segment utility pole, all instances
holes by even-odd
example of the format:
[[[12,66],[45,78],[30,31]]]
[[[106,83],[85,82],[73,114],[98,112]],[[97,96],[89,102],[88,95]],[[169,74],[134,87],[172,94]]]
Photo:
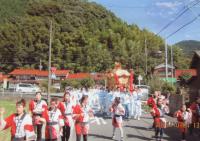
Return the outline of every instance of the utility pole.
[[[173,58],[173,47],[171,45],[171,63],[172,69],[171,67],[172,78],[174,78],[174,72],[173,67],[174,69]]]
[[[166,39],[165,42],[165,70],[166,80],[167,82],[168,76],[168,49]]]
[[[39,68],[41,72],[42,69],[42,65],[41,60],[40,58],[40,63]]]
[[[147,49],[147,45],[146,36],[145,39],[145,72],[147,76],[148,67],[147,64],[147,56],[148,58]]]
[[[50,21],[50,32],[49,39],[50,37],[49,42],[49,53],[48,68],[48,85],[47,100],[48,104],[50,104],[50,96],[51,82],[51,54],[52,40],[52,21]]]

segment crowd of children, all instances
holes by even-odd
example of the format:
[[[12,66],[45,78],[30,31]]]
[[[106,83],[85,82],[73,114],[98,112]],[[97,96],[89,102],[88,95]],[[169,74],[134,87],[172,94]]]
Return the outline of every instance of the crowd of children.
[[[153,95],[148,99],[147,104],[151,109],[151,113],[153,120],[153,127],[155,130],[155,137],[157,141],[161,141],[163,138],[164,127],[165,129],[170,123],[166,121],[166,120],[164,115],[168,113],[169,113],[169,95],[167,96],[163,96],[160,91],[155,91]],[[186,106],[186,104],[183,104],[180,108],[179,110],[174,113],[174,117],[178,120],[177,121],[176,127],[179,128],[181,135],[181,141],[186,141],[186,134],[189,129],[190,136],[193,132],[193,130],[200,121],[200,98],[197,98],[196,102],[194,102],[191,104]]]
[[[114,90],[116,91],[109,91],[102,89],[78,90],[69,90],[64,93],[62,100],[58,100],[57,98],[51,98],[50,105],[47,105],[46,101],[42,99],[42,93],[37,92],[34,99],[29,102],[29,113],[25,112],[26,102],[22,99],[16,103],[16,112],[4,119],[3,117],[5,112],[5,108],[0,108],[0,129],[4,130],[10,127],[11,129],[11,141],[40,141],[45,138],[45,141],[69,141],[72,136],[73,130],[75,128],[76,137],[76,141],[80,141],[82,137],[84,141],[88,141],[89,126],[91,122],[95,122],[100,125],[100,120],[103,124],[107,123],[101,118],[95,117],[95,110],[100,111],[107,115],[111,115],[113,130],[112,139],[115,139],[115,132],[118,127],[120,131],[120,141],[124,140],[123,121],[124,117],[128,119],[132,117],[135,119],[140,120],[142,113],[142,106],[141,100],[142,94],[140,89],[135,88],[134,92],[130,93],[126,91]],[[150,108],[150,112],[153,119],[153,124],[152,126],[155,130],[155,140],[160,141],[163,139],[164,130],[167,126],[168,123],[164,115],[169,113],[169,95],[166,96],[162,95],[160,91],[155,91],[147,101],[147,104]],[[174,117],[177,118],[177,127],[180,129],[182,141],[186,141],[186,135],[188,128],[191,135],[196,124],[200,122],[200,97],[197,100],[188,106],[183,104],[178,111],[174,112]],[[42,130],[44,126],[45,130],[44,137]]]

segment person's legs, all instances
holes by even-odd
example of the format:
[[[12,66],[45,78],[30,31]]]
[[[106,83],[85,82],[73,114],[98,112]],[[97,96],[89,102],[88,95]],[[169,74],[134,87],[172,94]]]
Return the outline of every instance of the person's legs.
[[[137,117],[139,121],[142,114],[142,110],[141,103],[138,105],[138,110]]]
[[[130,111],[130,103],[128,103],[127,106],[127,118],[130,118],[130,114],[131,116]]]
[[[153,123],[152,128],[156,128],[155,125],[155,117],[153,117]]]
[[[83,135],[83,141],[87,141],[87,135]]]
[[[113,131],[112,138],[116,137],[115,136],[115,133],[116,129],[113,125]]]
[[[185,132],[182,132],[182,140],[185,140],[186,139],[186,135]]]
[[[159,128],[157,126],[155,129],[155,137],[158,138],[159,130]]]
[[[189,126],[189,134],[192,135],[193,134],[194,124],[195,123],[191,123]]]
[[[70,135],[71,131],[70,133],[71,129],[69,126],[66,126],[66,131],[65,129],[66,133],[66,141],[68,141],[70,137]]]
[[[137,104],[134,100],[133,113],[134,119],[138,118],[136,117],[137,115],[137,108],[136,104]]]
[[[81,141],[81,135],[77,134],[76,135],[76,141]]]
[[[129,116],[129,108],[127,103],[126,105],[126,118],[130,117]]]
[[[163,128],[160,128],[160,140],[162,140],[164,131]]]
[[[124,132],[123,134],[123,128],[122,127],[118,128],[120,129],[120,136],[122,141],[123,139],[124,135],[123,137]]]
[[[43,125],[42,124],[38,124],[36,128],[37,130],[37,141],[41,141],[42,139],[42,127]]]
[[[65,141],[66,133],[65,129],[66,131],[66,126],[63,126],[63,134],[61,138],[62,138],[62,141]]]

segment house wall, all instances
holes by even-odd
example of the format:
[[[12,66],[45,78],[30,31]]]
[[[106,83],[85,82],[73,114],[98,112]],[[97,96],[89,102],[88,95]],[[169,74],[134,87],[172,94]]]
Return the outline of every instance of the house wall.
[[[154,71],[154,75],[155,75],[162,78],[163,77],[165,77],[165,68],[158,68],[160,69],[155,69]],[[171,69],[168,69],[168,77],[172,77],[172,73]]]
[[[196,97],[200,96],[200,60],[198,60],[197,64],[196,62],[197,66],[196,65],[197,73],[197,77],[193,78],[194,79],[190,82],[189,87],[190,91],[189,89],[190,97],[190,101],[195,101]]]

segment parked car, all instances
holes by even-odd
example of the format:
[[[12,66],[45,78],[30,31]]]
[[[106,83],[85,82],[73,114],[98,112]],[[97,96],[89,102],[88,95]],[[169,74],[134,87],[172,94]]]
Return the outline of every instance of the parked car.
[[[35,85],[31,84],[21,83],[17,84],[16,83],[15,91],[18,92],[22,92],[26,93],[27,91],[27,93],[32,92],[36,92],[41,91],[39,87]]]

